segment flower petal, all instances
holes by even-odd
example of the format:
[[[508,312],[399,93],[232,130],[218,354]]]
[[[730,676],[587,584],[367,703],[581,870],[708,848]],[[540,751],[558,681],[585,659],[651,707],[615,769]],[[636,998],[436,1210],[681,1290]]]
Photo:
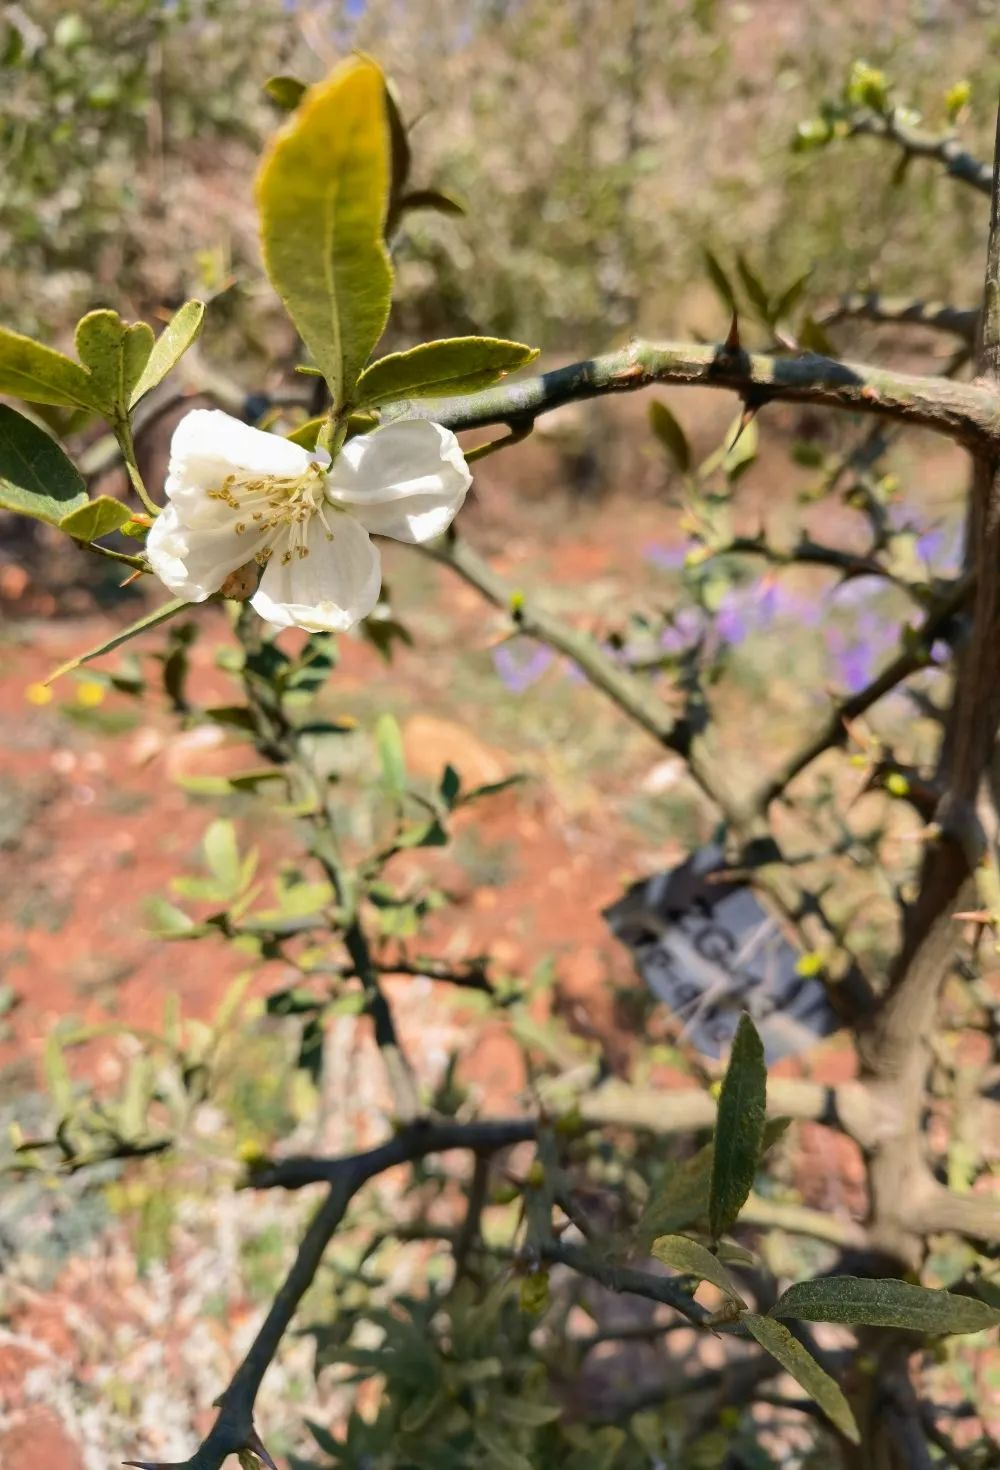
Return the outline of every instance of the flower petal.
[[[408,542],[424,542],[444,532],[462,505],[472,477],[454,433],[428,420],[401,420],[348,441],[333,464],[327,479],[327,494],[332,501],[346,506],[368,531]]]
[[[182,522],[175,505],[168,504],[154,522],[146,541],[146,553],[153,571],[174,594],[195,602],[203,601],[219,589],[229,574],[250,561],[267,543],[269,531],[237,534],[235,517],[222,524],[194,529]]]
[[[252,605],[262,618],[280,627],[296,626],[309,631],[347,632],[376,607],[381,587],[381,559],[366,530],[351,515],[327,511],[325,517],[317,514],[309,522],[299,551],[293,546],[287,533],[277,540]]]
[[[267,487],[252,489],[244,482],[278,478],[292,479],[304,474],[312,462],[328,463],[328,455],[313,454],[281,436],[260,431],[218,410],[193,410],[180,421],[172,436],[165,495],[176,506],[183,520],[189,525],[214,524],[229,515],[233,508],[217,498],[210,498],[208,492],[219,490],[230,475],[237,478],[233,490],[245,510],[252,499],[259,498]]]

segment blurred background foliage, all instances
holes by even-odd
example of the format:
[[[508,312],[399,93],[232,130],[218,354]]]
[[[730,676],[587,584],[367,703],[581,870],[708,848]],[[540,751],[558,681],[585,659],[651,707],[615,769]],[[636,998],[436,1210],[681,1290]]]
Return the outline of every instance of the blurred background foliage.
[[[275,72],[314,80],[351,47],[377,54],[396,81],[422,171],[417,184],[441,188],[465,206],[465,215],[413,214],[399,248],[400,284],[394,331],[402,340],[468,328],[532,340],[553,351],[595,351],[633,331],[661,335],[665,325],[715,327],[692,284],[704,280],[703,246],[725,259],[751,239],[755,268],[778,284],[811,270],[810,290],[822,296],[869,286],[971,300],[981,252],[977,205],[936,169],[918,163],[909,170],[906,211],[899,209],[897,157],[876,138],[827,149],[819,163],[798,126],[841,93],[851,62],[861,55],[894,79],[893,100],[919,105],[929,129],[943,128],[957,111],[964,141],[983,155],[992,129],[990,86],[983,76],[1000,41],[998,8],[981,0],[885,0],[869,5],[783,0],[566,0],[333,0],[317,5],[275,0],[90,0],[71,7],[54,0],[0,6],[0,59],[4,100],[0,129],[0,294],[7,324],[61,340],[83,310],[106,303],[140,316],[177,304],[192,292],[221,292],[215,320],[229,319],[242,361],[262,364],[278,318],[263,314],[250,190],[253,158],[277,114],[262,85]],[[957,108],[948,93],[967,81],[969,100]]]

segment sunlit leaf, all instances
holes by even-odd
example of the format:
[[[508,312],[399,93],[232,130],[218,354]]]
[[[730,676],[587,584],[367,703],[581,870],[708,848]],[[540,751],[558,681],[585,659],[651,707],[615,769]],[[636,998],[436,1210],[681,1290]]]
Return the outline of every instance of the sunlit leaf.
[[[60,520],[59,527],[73,538],[83,542],[91,542],[119,530],[132,520],[132,512],[121,502],[109,496],[101,495],[74,509]]]
[[[353,398],[359,407],[379,405],[410,397],[423,398],[470,392],[490,386],[537,357],[537,350],[520,343],[485,337],[462,337],[431,342],[379,359],[363,372]]]
[[[112,651],[129,640],[168,620],[191,605],[183,599],[174,599],[142,617],[104,642],[64,663],[47,676],[44,683],[50,684],[81,665]]]
[[[205,311],[205,304],[198,300],[190,300],[181,306],[166,325],[153,344],[143,371],[131,391],[129,406],[134,407],[142,397],[164,379],[196,339],[202,328]]]
[[[310,89],[265,154],[256,186],[265,266],[296,327],[329,386],[335,412],[344,406],[386,324],[393,276],[383,236],[389,185],[389,144],[382,73],[369,59],[356,59],[337,69],[326,81]]]
[[[0,327],[0,392],[30,401],[50,405],[100,409],[100,404],[96,401],[90,377],[83,367],[66,356],[17,333]]]
[[[102,309],[88,313],[77,324],[75,338],[77,354],[90,376],[94,400],[106,417],[112,419],[126,415],[136,385],[142,376],[153,347],[153,331],[145,321],[130,326],[115,311]]]

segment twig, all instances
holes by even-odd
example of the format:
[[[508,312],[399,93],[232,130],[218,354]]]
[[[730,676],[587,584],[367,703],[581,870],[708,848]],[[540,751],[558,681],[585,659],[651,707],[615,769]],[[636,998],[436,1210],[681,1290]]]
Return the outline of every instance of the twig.
[[[194,1454],[186,1461],[176,1463],[177,1470],[218,1470],[228,1456],[254,1447],[253,1410],[259,1387],[302,1298],[315,1277],[327,1245],[340,1224],[354,1195],[367,1181],[397,1165],[454,1148],[470,1148],[480,1153],[503,1148],[535,1136],[535,1124],[528,1119],[464,1124],[417,1123],[401,1131],[387,1143],[366,1152],[326,1161],[329,1191],[307,1229],[293,1263],[243,1361],[217,1403],[219,1411],[215,1424]],[[147,1470],[151,1462],[128,1461]],[[260,1182],[256,1173],[249,1182],[255,1186]],[[280,1173],[282,1164],[271,1167]]]
[[[898,109],[886,115],[870,112],[856,114],[849,122],[849,134],[874,136],[895,144],[907,157],[930,159],[942,165],[949,175],[986,194],[990,194],[992,170],[989,165],[980,161],[960,145],[951,133],[933,134],[908,124],[899,117]]]

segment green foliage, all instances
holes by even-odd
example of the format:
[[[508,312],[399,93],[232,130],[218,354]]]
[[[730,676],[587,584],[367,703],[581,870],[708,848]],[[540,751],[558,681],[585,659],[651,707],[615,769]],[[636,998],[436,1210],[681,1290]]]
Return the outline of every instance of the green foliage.
[[[121,502],[105,494],[86,502],[62,517],[58,524],[60,529],[77,540],[89,543],[123,528],[132,521],[132,512]]]
[[[379,359],[365,370],[358,382],[353,401],[360,407],[382,405],[409,397],[426,398],[471,392],[493,385],[511,372],[531,362],[537,355],[537,351],[522,344],[481,337],[465,337],[429,343]]]
[[[86,371],[64,355],[0,326],[0,391],[36,403],[87,409],[100,408],[94,385]]]
[[[387,321],[393,273],[383,239],[389,184],[388,140],[382,74],[373,63],[361,60],[347,63],[322,84],[311,89],[266,154],[258,176],[257,195],[265,266],[272,282],[328,384],[336,412],[344,407]]]
[[[717,1240],[735,1221],[750,1192],[764,1145],[765,1126],[766,1076],[763,1046],[750,1017],[745,1014],[740,1017],[719,1099],[709,1198],[709,1220],[712,1237]]]
[[[199,335],[203,324],[205,309],[203,302],[193,300],[184,303],[171,318],[154,342],[141,375],[132,387],[127,406],[131,409],[166,377]]]
[[[0,507],[56,525],[65,517],[78,512],[87,505],[86,487],[78,471],[52,437],[36,424],[6,405],[0,403]]]
[[[835,1426],[853,1444],[860,1443],[860,1433],[852,1411],[838,1384],[819,1365],[811,1355],[783,1324],[755,1313],[747,1312],[742,1315],[741,1322],[766,1351],[770,1353],[820,1407]]]
[[[1000,1325],[1000,1311],[983,1301],[941,1290],[933,1290],[901,1281],[868,1279],[845,1276],[795,1284],[782,1294],[771,1310],[771,1316],[912,1330],[930,1335],[976,1332]]]
[[[75,340],[78,357],[90,375],[92,402],[107,419],[114,421],[127,415],[134,391],[145,371],[153,346],[154,336],[151,328],[144,321],[129,327],[115,311],[99,310],[88,314],[77,324]]]
[[[716,1256],[698,1242],[679,1235],[664,1235],[653,1241],[651,1254],[663,1264],[682,1274],[711,1282],[740,1306],[746,1305],[730,1274]]]

